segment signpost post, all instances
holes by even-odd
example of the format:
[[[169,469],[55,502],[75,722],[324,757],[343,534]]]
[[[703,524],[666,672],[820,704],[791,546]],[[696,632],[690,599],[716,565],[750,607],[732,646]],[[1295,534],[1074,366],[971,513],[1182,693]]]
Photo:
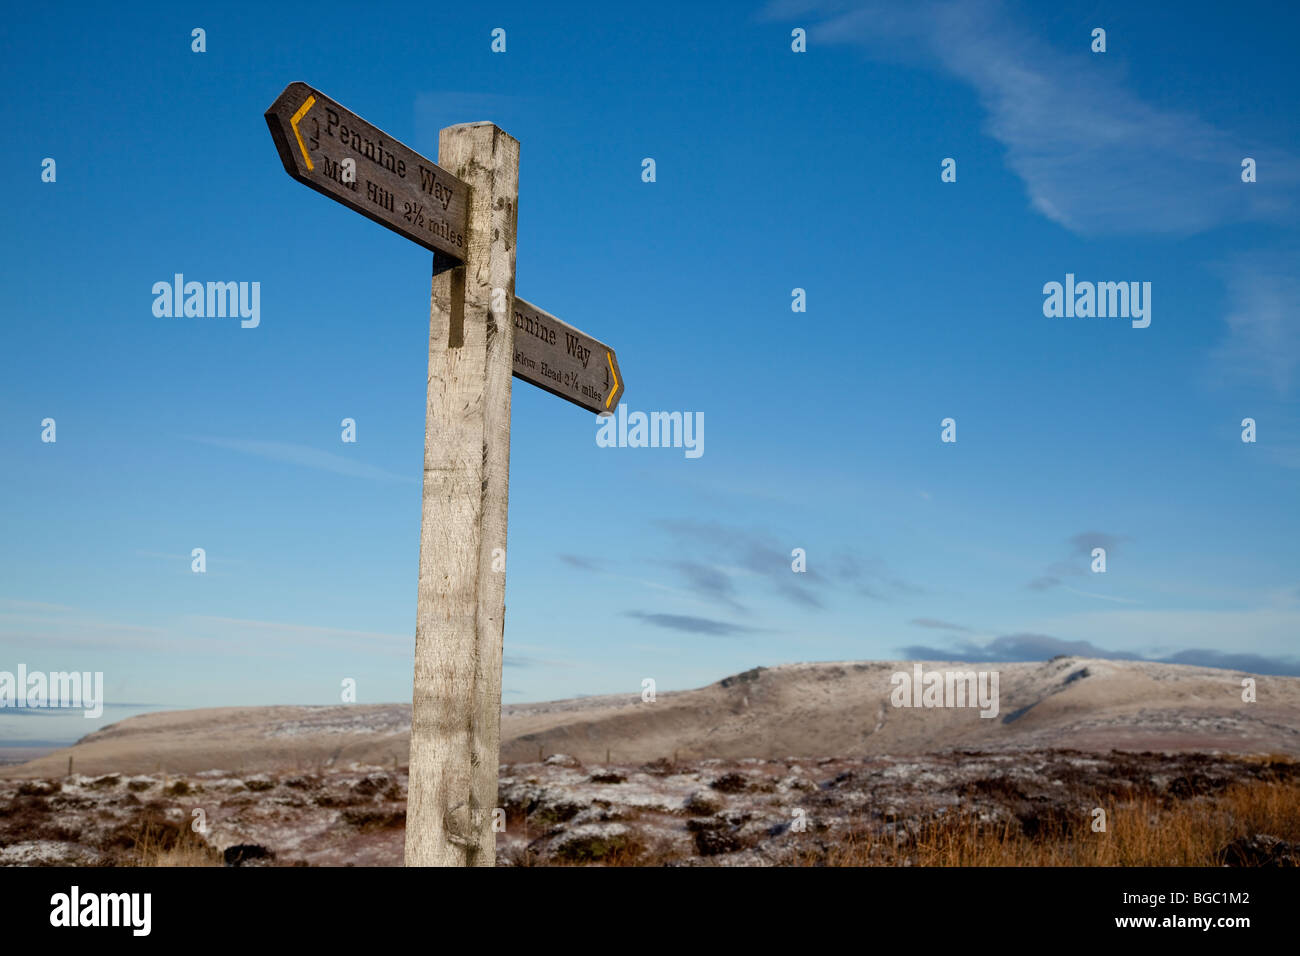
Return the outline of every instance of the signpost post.
[[[438,164],[428,160],[304,83],[291,83],[264,114],[285,170],[295,179],[434,252],[431,300],[423,494],[405,855],[407,865],[492,866],[495,861],[494,810],[497,798],[512,374],[598,414],[613,412],[624,390],[614,350],[514,295],[519,143],[490,122],[454,126],[440,131]]]

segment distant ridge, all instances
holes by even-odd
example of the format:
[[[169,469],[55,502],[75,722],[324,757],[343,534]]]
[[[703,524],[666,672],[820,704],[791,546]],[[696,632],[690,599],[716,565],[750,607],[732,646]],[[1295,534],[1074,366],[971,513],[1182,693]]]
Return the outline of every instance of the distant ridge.
[[[1045,662],[993,664],[922,662],[924,671],[996,671],[999,675],[999,714],[981,719],[977,709],[892,707],[890,675],[912,672],[915,662],[846,662],[800,663],[750,669],[699,689],[659,694],[653,702],[642,702],[639,692],[504,706],[501,762],[527,762],[557,752],[595,762],[638,763],[664,758],[808,757],[922,753],[966,749],[1066,748],[1084,750],[1214,751],[1300,755],[1300,677],[1255,676],[1257,703],[1241,701],[1243,672],[1161,663],[1062,657]],[[195,772],[214,768],[237,772],[283,771],[349,763],[388,766],[407,763],[410,704],[244,707],[160,712],[132,717],[96,731],[69,747],[17,766],[0,768],[0,776],[57,776],[66,772],[69,755],[78,773]]]

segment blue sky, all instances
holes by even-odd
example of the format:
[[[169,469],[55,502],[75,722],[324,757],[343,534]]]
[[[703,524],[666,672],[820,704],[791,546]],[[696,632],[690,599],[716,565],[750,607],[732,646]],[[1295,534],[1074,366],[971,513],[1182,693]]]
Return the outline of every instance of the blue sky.
[[[441,126],[490,119],[521,141],[517,293],[617,348],[629,410],[703,412],[706,450],[596,447],[596,417],[516,380],[513,401],[504,699],[508,702],[700,685],[754,665],[813,659],[1035,659],[1063,651],[1179,660],[1296,674],[1300,615],[1297,388],[1300,384],[1300,152],[1294,7],[1262,4],[1087,4],[839,4],[580,6],[247,5],[232,12],[183,4],[13,9],[0,43],[10,142],[0,161],[9,185],[0,381],[0,670],[103,670],[111,720],[154,707],[338,702],[341,680],[355,678],[360,702],[409,700],[418,554],[430,253],[286,177],[261,115],[289,82],[302,79],[434,159]],[[179,273],[198,281],[260,281],[261,322],[153,316],[151,286]],[[1152,324],[1043,316],[1044,283],[1078,280],[1151,282]],[[67,739],[99,722],[11,712],[0,717],[0,739]],[[1107,547],[1107,573],[1089,571],[1095,545]],[[1257,159],[1258,182],[1241,182],[1241,158]],[[1107,52],[1090,53],[1092,28],[1107,29]],[[957,183],[939,181],[943,158],[957,159]],[[939,441],[943,418],[957,420],[957,443]],[[1257,420],[1258,442],[1241,442],[1243,417]],[[191,52],[191,28],[206,29],[207,52]],[[508,31],[504,55],[489,50],[494,27]],[[206,549],[207,573],[190,572],[194,547]],[[808,52],[791,52],[793,28],[807,30]],[[808,572],[790,570],[793,548],[807,550]],[[791,312],[792,289],[807,290],[807,312]],[[41,182],[42,158],[56,159],[57,181]],[[642,158],[656,159],[657,182],[641,181]],[[57,442],[40,441],[44,418],[57,420]],[[340,441],[346,417],[357,420],[357,443]]]

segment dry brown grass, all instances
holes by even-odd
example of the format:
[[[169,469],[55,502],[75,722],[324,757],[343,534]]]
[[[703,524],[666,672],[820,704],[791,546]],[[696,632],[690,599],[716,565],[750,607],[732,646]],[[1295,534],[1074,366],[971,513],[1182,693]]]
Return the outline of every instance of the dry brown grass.
[[[142,850],[139,866],[152,867],[222,867],[223,863],[221,854],[213,848],[204,845],[189,844],[181,846],[175,846],[165,849],[160,847]]]
[[[1107,811],[1106,832],[1093,832],[1091,814],[1081,810],[1077,817],[1036,819],[1027,827],[1022,819],[983,825],[969,815],[929,821],[913,834],[882,838],[862,826],[845,835],[824,854],[802,854],[796,865],[862,866],[866,865],[975,866],[1223,866],[1223,847],[1233,839],[1267,834],[1291,842],[1300,841],[1300,784],[1294,782],[1254,781],[1234,784],[1215,796],[1173,802],[1146,796],[1120,805],[1096,804]]]
[[[169,867],[222,866],[224,861],[221,852],[210,846],[186,825],[147,817],[141,824],[137,832],[130,837],[130,845],[124,849],[115,865],[150,867]]]

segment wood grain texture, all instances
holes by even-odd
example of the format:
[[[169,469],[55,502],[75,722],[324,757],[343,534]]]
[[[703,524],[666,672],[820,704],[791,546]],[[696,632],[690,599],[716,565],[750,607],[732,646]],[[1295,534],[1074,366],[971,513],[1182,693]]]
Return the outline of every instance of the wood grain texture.
[[[507,526],[514,289],[519,143],[491,123],[447,127],[440,133],[439,164],[470,186],[467,243],[463,266],[436,254],[432,284],[424,476],[405,860],[408,865],[495,865],[495,841],[492,819],[497,797],[505,572],[493,568],[494,554],[505,555]],[[493,289],[505,289],[505,312],[493,314]]]

